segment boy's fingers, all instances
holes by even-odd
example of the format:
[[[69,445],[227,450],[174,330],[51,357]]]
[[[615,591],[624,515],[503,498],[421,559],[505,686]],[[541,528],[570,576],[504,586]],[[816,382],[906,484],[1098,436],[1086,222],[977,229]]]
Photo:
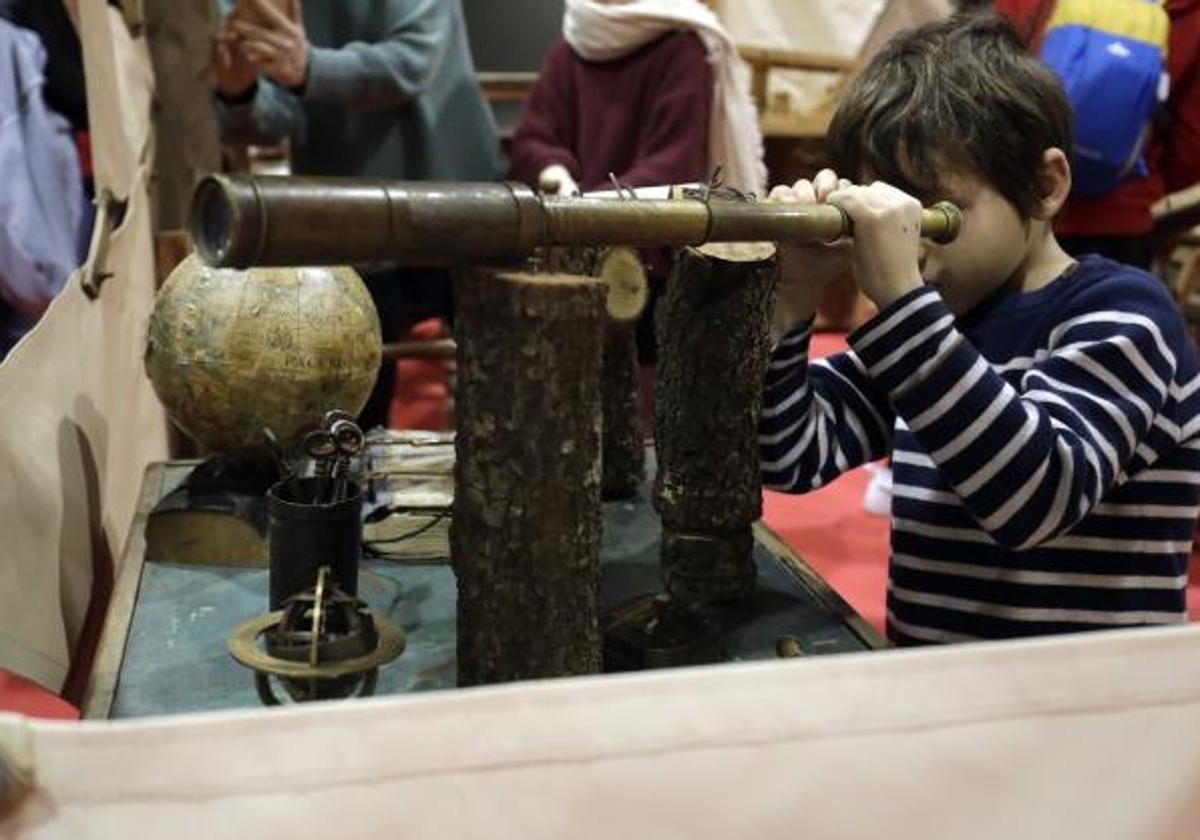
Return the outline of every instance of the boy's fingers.
[[[769,201],[786,202],[794,201],[790,188],[784,185],[776,185],[770,191],[767,198]]]
[[[802,179],[795,182],[792,188],[794,196],[794,200],[803,203],[815,203],[817,199],[815,190],[813,184],[806,179]]]
[[[830,193],[837,189],[839,184],[839,180],[835,172],[830,169],[823,169],[816,176],[813,181],[816,200],[820,201],[824,201]]]
[[[863,188],[850,185],[833,191],[826,197],[826,203],[834,204],[849,210],[851,205],[856,205],[860,200],[859,193]]]

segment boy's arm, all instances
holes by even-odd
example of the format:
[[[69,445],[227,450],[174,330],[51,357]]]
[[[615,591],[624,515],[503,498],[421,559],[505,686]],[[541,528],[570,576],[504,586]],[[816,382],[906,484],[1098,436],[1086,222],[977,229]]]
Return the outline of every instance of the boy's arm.
[[[814,323],[811,319],[786,335],[772,351],[765,380],[764,401],[759,433],[762,478],[767,487],[800,493],[825,485],[849,468],[886,456],[890,449],[894,416],[886,397],[870,380],[864,367],[853,352],[842,353],[810,364],[807,356]]]
[[[808,352],[817,305],[826,284],[849,269],[848,254],[844,243],[832,245],[821,243],[779,244],[780,294],[789,296],[790,314],[801,321],[773,348],[765,379],[764,402],[759,429],[761,471],[764,484],[775,489],[802,492],[822,486],[850,468],[889,454],[895,415],[884,393],[874,386],[854,352],[842,353],[809,365]],[[803,179],[790,186],[775,186],[768,200],[803,204],[822,203],[835,191],[850,184],[826,168],[811,181]]]
[[[1046,356],[1016,361],[1028,366],[1017,388],[1007,383],[953,325],[953,317],[935,290],[920,288],[895,301],[849,339],[873,382],[888,395],[896,411],[970,513],[997,543],[1018,550],[1035,547],[1063,534],[1089,513],[1123,474],[1136,455],[1150,457],[1154,446],[1173,445],[1196,434],[1196,429],[1178,429],[1160,411],[1169,398],[1178,361],[1163,327],[1173,317],[1165,297],[1151,288],[1106,298],[1104,283],[1082,296],[1051,336]]]

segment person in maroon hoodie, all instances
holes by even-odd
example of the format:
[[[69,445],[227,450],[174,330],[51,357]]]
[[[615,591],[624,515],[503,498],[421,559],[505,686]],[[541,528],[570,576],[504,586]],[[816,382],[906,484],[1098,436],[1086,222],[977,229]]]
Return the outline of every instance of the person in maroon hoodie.
[[[697,34],[675,30],[621,57],[603,62],[586,61],[561,38],[548,51],[511,142],[509,176],[541,190],[564,195],[612,187],[610,172],[622,186],[634,187],[707,181],[709,121],[714,82],[704,46]],[[641,365],[654,364],[653,303],[670,263],[664,254],[650,250],[643,255],[648,263],[652,299],[637,327],[638,354]]]
[[[713,83],[703,44],[694,33],[676,30],[620,58],[602,62],[585,61],[565,40],[558,40],[547,53],[514,135],[510,155],[510,177],[559,194],[611,188],[610,172],[624,185],[634,187],[705,180],[708,157],[707,140]]]
[[[1073,255],[1092,252],[1147,269],[1154,255],[1154,247],[1149,235],[1153,227],[1150,206],[1164,195],[1200,182],[1200,0],[1167,0],[1164,4],[1170,20],[1167,67],[1171,87],[1164,118],[1157,121],[1146,151],[1147,177],[1130,176],[1107,195],[1088,199],[1072,196],[1058,219],[1055,228],[1060,244]],[[1053,9],[1053,0],[995,0],[994,10],[1009,19],[1034,52],[1038,52],[1043,28]]]

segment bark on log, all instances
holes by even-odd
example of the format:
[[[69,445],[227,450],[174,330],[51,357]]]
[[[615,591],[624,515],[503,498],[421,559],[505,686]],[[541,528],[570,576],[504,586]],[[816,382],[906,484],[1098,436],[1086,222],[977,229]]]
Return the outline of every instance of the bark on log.
[[[626,499],[635,494],[644,476],[644,444],[641,422],[635,329],[648,297],[647,279],[638,253],[629,247],[550,248],[544,252],[545,263],[551,272],[596,277],[605,283],[607,319],[605,334],[602,381],[602,500]]]
[[[600,643],[597,620],[600,531],[600,385],[604,322],[604,286],[595,279],[575,276],[502,273],[480,269],[462,273],[456,280],[458,370],[455,499],[450,535],[452,561],[458,580],[458,681],[460,686],[600,671]]]
[[[640,420],[635,331],[635,325],[608,319],[605,334],[602,381],[602,499],[609,500],[628,498],[636,493],[644,475],[644,443]]]
[[[769,348],[769,322],[777,275],[774,247],[768,244],[737,244],[684,249],[678,257],[658,310],[658,365],[655,396],[655,436],[658,462],[653,501],[663,523],[661,563],[664,586],[672,596],[693,604],[733,599],[752,591],[755,580],[750,523],[761,516],[761,487],[757,438],[762,386]]]

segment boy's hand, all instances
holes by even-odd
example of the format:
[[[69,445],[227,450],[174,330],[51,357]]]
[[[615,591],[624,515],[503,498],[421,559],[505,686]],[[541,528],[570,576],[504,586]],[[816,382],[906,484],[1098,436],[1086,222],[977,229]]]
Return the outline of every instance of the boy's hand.
[[[868,186],[847,186],[829,194],[828,201],[842,208],[854,223],[853,268],[860,288],[881,310],[902,296],[923,284],[920,268],[920,231],[922,208],[920,202],[897,188],[882,182],[876,182]]]
[[[842,242],[830,244],[820,242],[805,244],[779,243],[779,258],[780,274],[784,287],[781,291],[787,298],[796,318],[806,319],[814,314],[824,289],[830,281],[845,275],[850,269],[850,252],[848,243]],[[789,187],[780,184],[772,189],[767,200],[788,203],[824,203],[832,193],[850,186],[850,182],[839,178],[833,170],[825,169],[820,171],[812,181],[801,179]]]

